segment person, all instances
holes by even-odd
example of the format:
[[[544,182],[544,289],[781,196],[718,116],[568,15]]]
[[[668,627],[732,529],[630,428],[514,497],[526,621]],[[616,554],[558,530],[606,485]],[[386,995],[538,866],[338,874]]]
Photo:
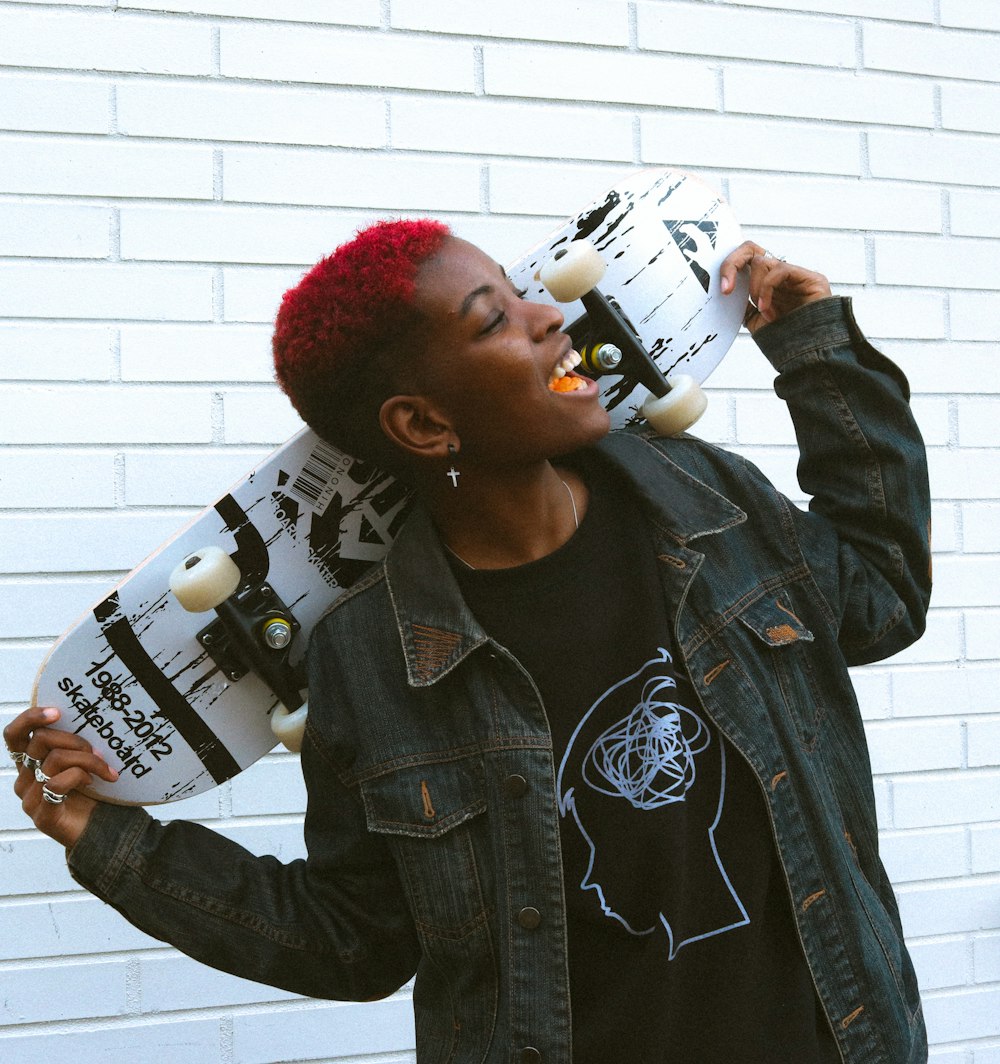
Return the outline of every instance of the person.
[[[872,778],[861,719],[846,667],[893,655],[921,634],[929,597],[929,504],[924,452],[901,371],[871,346],[823,275],[780,260],[747,241],[721,267],[722,298],[732,298],[738,271],[750,271],[746,326],[777,372],[775,387],[794,419],[808,513],[789,503],[749,461],[687,434],[660,439],[643,424],[612,433],[595,384],[582,377],[564,392],[550,386],[576,364],[559,310],[525,300],[490,257],[434,220],[377,223],[320,263],[283,299],[273,339],[278,379],[306,421],[327,439],[408,479],[418,500],[386,557],[337,600],[309,644],[310,710],[301,760],[308,791],[304,861],[253,856],[202,825],[158,822],[142,810],[96,803],[80,792],[90,777],[116,778],[82,738],[49,728],[58,711],[33,706],[3,731],[19,770],[14,787],[34,825],[65,846],[73,877],[144,931],[217,968],[310,996],[365,1001],[392,993],[412,977],[419,1062],[826,1062],[914,1064],[927,1054],[920,1000],[892,889],[878,857]]]

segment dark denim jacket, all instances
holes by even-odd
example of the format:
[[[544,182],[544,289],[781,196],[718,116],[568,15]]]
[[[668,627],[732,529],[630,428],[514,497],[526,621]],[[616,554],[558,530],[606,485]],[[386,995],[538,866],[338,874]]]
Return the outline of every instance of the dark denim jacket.
[[[212,966],[313,996],[364,1000],[393,992],[416,972],[414,1004],[420,1062],[569,1062],[571,1042],[565,915],[552,747],[543,706],[531,678],[503,648],[490,641],[463,603],[428,516],[417,509],[383,563],[338,602],[313,637],[309,728],[302,758],[310,797],[305,827],[309,859],[288,864],[257,857],[196,824],[159,825],[143,812],[103,806],[69,857],[74,876],[140,927]],[[663,592],[675,621],[675,639],[703,708],[749,763],[765,797],[804,952],[843,1059],[858,1064],[914,1064],[927,1058],[921,1006],[892,891],[878,857],[872,781],[863,728],[846,666],[877,660],[902,649],[921,633],[929,595],[929,502],[924,453],[901,372],[862,339],[845,300],[830,299],[801,309],[757,334],[794,418],[801,451],[800,482],[814,500],[808,514],[789,504],[749,462],[691,437],[647,439],[638,433],[614,433],[596,448],[636,492],[656,533]]]

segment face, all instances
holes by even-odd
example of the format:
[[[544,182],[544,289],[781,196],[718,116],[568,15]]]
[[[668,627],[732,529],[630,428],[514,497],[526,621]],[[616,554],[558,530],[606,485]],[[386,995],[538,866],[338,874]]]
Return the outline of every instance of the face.
[[[587,386],[560,393],[548,388],[558,368],[571,354],[571,339],[560,330],[565,319],[556,308],[524,300],[496,262],[472,244],[450,237],[439,253],[423,265],[417,277],[416,305],[431,323],[429,348],[419,364],[420,391],[447,417],[460,442],[463,464],[499,465],[557,457],[599,440],[609,431],[609,416],[600,404],[597,384],[584,378]]]

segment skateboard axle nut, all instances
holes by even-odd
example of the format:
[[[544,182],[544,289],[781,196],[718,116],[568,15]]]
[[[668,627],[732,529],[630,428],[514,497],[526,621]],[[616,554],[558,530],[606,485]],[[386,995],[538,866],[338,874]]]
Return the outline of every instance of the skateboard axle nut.
[[[276,618],[268,621],[263,630],[263,637],[265,642],[270,648],[278,650],[287,647],[292,637],[292,628],[288,621],[281,618]]]

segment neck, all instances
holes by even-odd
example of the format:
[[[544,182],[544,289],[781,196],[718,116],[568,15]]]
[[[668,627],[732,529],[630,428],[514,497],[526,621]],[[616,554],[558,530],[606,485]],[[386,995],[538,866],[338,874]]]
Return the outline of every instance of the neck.
[[[586,510],[588,489],[576,473],[543,462],[535,466],[490,471],[488,475],[471,469],[459,477],[457,488],[446,478],[422,493],[445,544],[459,559],[474,568],[494,569],[514,567],[542,558],[559,548],[573,535]]]

